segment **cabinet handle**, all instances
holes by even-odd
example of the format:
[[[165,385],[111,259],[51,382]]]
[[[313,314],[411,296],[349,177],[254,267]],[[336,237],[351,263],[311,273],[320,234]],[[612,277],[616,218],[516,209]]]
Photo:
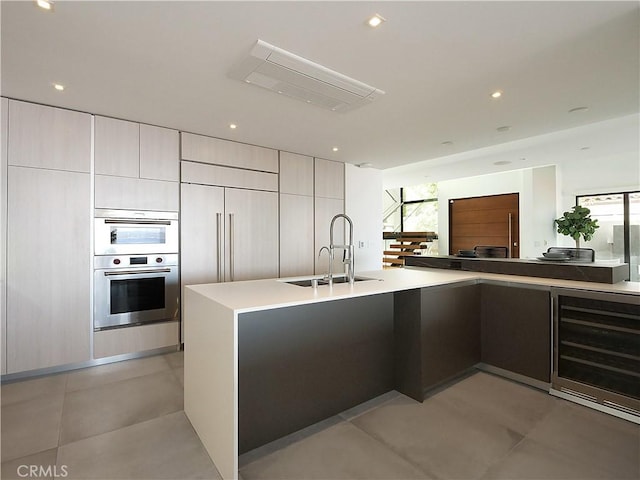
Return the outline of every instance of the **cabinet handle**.
[[[217,267],[217,281],[218,283],[222,281],[222,257],[221,253],[222,245],[222,229],[221,227],[222,213],[216,213],[217,243],[216,249]]]
[[[156,269],[146,269],[130,270],[112,271],[108,271],[104,272],[104,276],[116,276],[133,275],[148,274],[163,273],[167,273],[171,272],[171,268],[160,268]]]
[[[508,258],[512,258],[512,249],[513,245],[512,240],[512,214],[511,211],[508,215],[508,239],[509,243],[508,254]]]
[[[115,218],[108,218],[104,219],[104,224],[121,224],[144,225],[171,225],[171,221],[167,220],[153,220],[137,219]]]
[[[234,214],[230,212],[229,217],[229,267],[230,281],[234,282]]]

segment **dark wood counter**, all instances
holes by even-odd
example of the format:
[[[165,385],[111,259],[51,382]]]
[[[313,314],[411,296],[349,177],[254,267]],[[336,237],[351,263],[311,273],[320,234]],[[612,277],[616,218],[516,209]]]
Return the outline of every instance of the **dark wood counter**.
[[[629,279],[629,264],[623,263],[614,265],[591,263],[545,261],[532,259],[477,258],[452,256],[407,256],[405,260],[405,266],[425,267],[478,272],[548,278],[614,284]]]

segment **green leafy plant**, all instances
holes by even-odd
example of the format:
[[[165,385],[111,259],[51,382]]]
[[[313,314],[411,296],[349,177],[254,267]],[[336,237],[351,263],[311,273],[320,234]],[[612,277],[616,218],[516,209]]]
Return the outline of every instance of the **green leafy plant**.
[[[563,216],[555,220],[557,227],[557,232],[569,236],[575,240],[576,244],[576,248],[579,248],[579,244],[581,236],[586,241],[590,241],[593,237],[595,231],[599,226],[596,220],[591,219],[590,212],[588,208],[577,205],[570,211],[564,211]]]

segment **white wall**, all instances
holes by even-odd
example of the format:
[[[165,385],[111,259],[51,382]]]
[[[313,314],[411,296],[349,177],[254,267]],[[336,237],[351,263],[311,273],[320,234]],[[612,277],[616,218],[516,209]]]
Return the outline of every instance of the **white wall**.
[[[383,189],[382,184],[382,170],[367,168],[360,168],[350,164],[345,164],[345,212],[352,220],[354,224],[355,266],[356,273],[371,270],[378,270],[382,268],[383,244],[382,238],[383,224],[382,219],[383,215],[382,198],[380,193]]]
[[[556,244],[556,236],[552,221],[556,218],[556,166],[547,166],[536,168],[519,170],[446,181],[438,183],[439,216],[438,220],[439,250],[440,254],[447,254],[449,242],[449,226],[448,205],[450,199],[515,193],[519,193],[519,206],[520,230],[519,241],[521,258],[537,257],[550,246]]]
[[[620,152],[615,154],[604,154],[600,156],[583,160],[576,160],[559,165],[561,180],[561,203],[558,216],[575,205],[575,195],[584,195],[606,193],[613,193],[629,191],[637,191],[640,187],[640,162],[636,152]]]

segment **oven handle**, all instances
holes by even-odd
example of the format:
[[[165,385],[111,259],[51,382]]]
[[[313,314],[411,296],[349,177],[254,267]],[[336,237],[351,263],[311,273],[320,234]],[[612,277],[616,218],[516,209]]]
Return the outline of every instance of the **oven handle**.
[[[104,272],[105,277],[106,276],[131,275],[143,274],[156,273],[167,273],[171,272],[171,268],[162,268],[158,269],[140,269],[136,270],[116,271],[111,272],[111,271]]]
[[[171,220],[155,220],[133,219],[124,219],[112,218],[108,218],[104,220],[104,224],[131,224],[154,225],[171,225]]]

